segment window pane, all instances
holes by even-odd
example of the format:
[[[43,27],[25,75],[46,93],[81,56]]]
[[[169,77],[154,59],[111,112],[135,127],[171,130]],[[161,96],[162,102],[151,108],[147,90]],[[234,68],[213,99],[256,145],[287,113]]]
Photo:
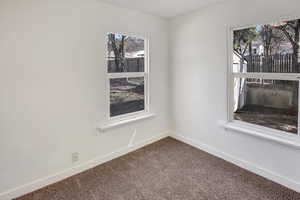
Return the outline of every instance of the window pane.
[[[297,20],[285,21],[262,25],[252,27],[233,31],[233,72],[243,72],[241,73],[252,72],[277,73],[299,73],[299,47],[297,44],[299,40],[299,35],[300,19]]]
[[[116,78],[110,79],[110,116],[112,117],[124,114],[140,111],[144,110],[145,106],[144,103],[145,105],[144,98],[145,100],[144,91],[144,77],[138,77],[136,78]]]
[[[144,66],[145,48],[144,39],[136,37],[128,36],[120,34],[116,34],[110,33],[109,35],[108,33],[107,57],[108,73],[133,72],[144,72]]]
[[[289,132],[290,133],[297,134],[298,120],[298,81],[274,80],[243,78],[236,78],[234,81],[234,119],[271,128]]]

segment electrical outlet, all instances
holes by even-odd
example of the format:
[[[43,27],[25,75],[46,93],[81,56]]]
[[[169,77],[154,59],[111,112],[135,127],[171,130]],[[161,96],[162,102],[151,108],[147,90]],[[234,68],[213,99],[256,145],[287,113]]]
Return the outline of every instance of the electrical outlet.
[[[78,161],[79,161],[79,153],[78,152],[74,152],[73,154],[72,152],[72,163],[74,163]]]

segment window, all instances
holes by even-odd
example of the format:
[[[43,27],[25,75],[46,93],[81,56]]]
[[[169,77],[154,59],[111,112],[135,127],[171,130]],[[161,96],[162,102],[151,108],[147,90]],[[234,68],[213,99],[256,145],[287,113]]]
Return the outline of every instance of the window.
[[[148,82],[148,76],[147,47],[148,45],[146,40],[141,37],[129,36],[122,34],[109,33],[107,36],[107,69],[108,103],[109,117],[110,119],[122,117],[126,117],[130,115],[141,114],[148,111]]]
[[[230,71],[229,117],[231,121],[282,134],[298,135],[299,110],[299,63],[300,59],[299,44],[300,19],[295,20],[285,21],[239,29],[235,29],[231,31],[232,40],[230,48],[232,52]]]
[[[253,50],[253,54],[256,55],[257,53],[257,49],[255,47]]]

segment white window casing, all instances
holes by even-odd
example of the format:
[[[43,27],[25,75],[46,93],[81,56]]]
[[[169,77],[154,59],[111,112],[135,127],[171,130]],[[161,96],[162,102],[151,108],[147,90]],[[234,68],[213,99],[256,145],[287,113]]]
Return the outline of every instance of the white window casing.
[[[291,134],[287,132],[266,127],[242,121],[235,120],[233,116],[234,114],[234,82],[235,78],[251,78],[264,79],[281,80],[298,81],[299,85],[300,78],[300,74],[298,73],[247,73],[233,72],[234,61],[233,54],[233,34],[234,30],[237,30],[254,26],[249,26],[247,27],[239,27],[235,28],[229,27],[228,30],[228,37],[227,47],[228,45],[227,54],[228,59],[227,76],[227,112],[227,122],[221,125],[227,130],[237,131],[241,133],[247,133],[251,135],[275,141],[286,144],[293,147],[300,148],[300,132],[299,128],[300,122],[300,115],[299,113],[300,109],[298,109],[298,134]],[[298,107],[300,104],[300,99],[298,96]],[[300,87],[298,87],[299,91],[300,96]]]
[[[150,113],[149,102],[149,41],[147,38],[143,37],[139,37],[139,38],[143,38],[144,42],[144,72],[129,72],[113,73],[109,73],[107,69],[108,63],[108,59],[106,59],[107,64],[106,62],[105,68],[106,67],[105,71],[106,75],[106,118],[105,122],[100,125],[99,129],[103,131],[114,127],[137,121],[144,119],[152,118],[156,114]],[[110,114],[110,80],[114,78],[138,78],[143,76],[144,80],[144,110],[134,112],[130,113],[122,114],[115,116],[111,117]],[[124,35],[131,36],[130,34],[122,34]]]

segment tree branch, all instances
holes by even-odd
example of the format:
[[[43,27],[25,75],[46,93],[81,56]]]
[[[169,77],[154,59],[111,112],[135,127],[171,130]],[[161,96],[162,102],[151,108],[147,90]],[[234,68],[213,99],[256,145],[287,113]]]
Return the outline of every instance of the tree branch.
[[[299,46],[299,44],[298,44],[294,41],[292,37],[285,28],[286,26],[285,24],[285,27],[281,26],[279,27],[275,27],[277,28],[283,32],[284,34],[292,44],[294,46]]]
[[[247,43],[242,53],[243,58],[248,47],[249,43]]]
[[[294,23],[295,22],[289,22],[291,21],[287,22],[286,26],[287,25],[291,27],[291,28],[295,29],[296,27]]]

